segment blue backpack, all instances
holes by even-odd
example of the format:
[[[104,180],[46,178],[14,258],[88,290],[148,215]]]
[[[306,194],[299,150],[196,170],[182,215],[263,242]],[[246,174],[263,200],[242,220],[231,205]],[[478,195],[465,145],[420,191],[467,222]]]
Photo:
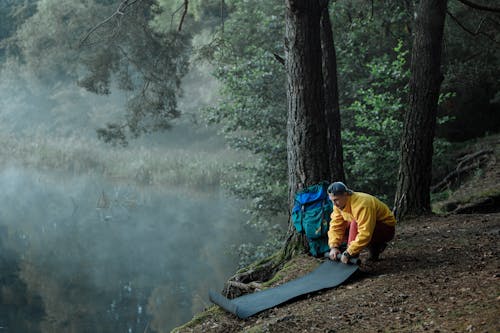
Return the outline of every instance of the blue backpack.
[[[325,252],[329,252],[328,239],[328,235],[330,216],[333,209],[333,205],[328,196],[327,192],[328,182],[324,182],[310,186],[298,192],[295,196],[295,202],[292,211],[292,219],[294,226],[298,233],[305,234],[308,241],[310,253],[316,257],[323,256]]]

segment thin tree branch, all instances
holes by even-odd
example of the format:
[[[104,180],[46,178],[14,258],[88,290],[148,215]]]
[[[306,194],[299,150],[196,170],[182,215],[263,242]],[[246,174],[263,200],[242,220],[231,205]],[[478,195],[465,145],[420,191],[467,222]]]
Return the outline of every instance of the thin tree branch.
[[[474,3],[468,0],[457,0],[463,4],[475,9],[493,12],[500,12],[500,8],[498,7],[491,7]]]
[[[184,0],[184,10],[182,14],[180,22],[178,28],[178,32],[180,32],[181,31],[184,20],[188,11],[189,0]]]
[[[479,34],[480,32],[481,27],[486,19],[484,16],[479,23],[476,29],[476,33]]]
[[[485,19],[481,20],[481,21],[476,30],[477,31],[472,31],[472,30],[468,28],[462,23],[448,10],[447,9],[447,13],[454,22],[458,25],[465,31],[474,36],[482,35],[486,37],[494,42],[498,44],[500,44],[500,42],[491,36],[479,30],[481,26]]]
[[[487,20],[493,23],[497,26],[500,27],[500,23],[492,18],[488,16],[489,17],[486,17]]]
[[[170,30],[172,30],[173,26],[173,21],[176,13],[177,14],[184,6],[184,4],[183,4],[179,6],[171,15]]]
[[[123,0],[119,5],[115,12],[111,15],[90,29],[86,34],[81,40],[79,44],[79,47],[83,46],[90,36],[98,29],[116,17],[124,15],[127,8],[138,2],[143,1],[141,0]]]
[[[143,333],[147,333],[148,330],[150,325],[150,321],[148,321],[146,327],[145,325],[145,329],[144,329]]]
[[[466,63],[473,59],[482,54],[481,50],[480,52],[477,52],[471,55],[463,60],[463,63]]]
[[[221,30],[222,36],[224,33],[224,9],[225,3],[224,5],[224,0],[221,0],[220,5],[220,9],[221,25]]]
[[[277,61],[283,65],[285,65],[285,59],[279,55],[275,53],[273,53],[274,56]]]
[[[122,54],[125,59],[135,67],[137,71],[139,71],[141,74],[145,79],[145,80],[150,81],[156,80],[157,82],[161,82],[162,78],[158,77],[153,73],[148,71],[147,73],[143,70],[141,66],[135,62],[132,58],[130,58],[128,54],[120,45],[115,45]]]

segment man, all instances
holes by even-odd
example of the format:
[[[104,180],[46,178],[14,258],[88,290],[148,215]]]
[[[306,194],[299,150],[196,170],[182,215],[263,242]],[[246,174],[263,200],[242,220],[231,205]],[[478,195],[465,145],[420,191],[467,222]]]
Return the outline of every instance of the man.
[[[329,257],[333,260],[338,260],[337,256],[341,253],[340,247],[343,243],[347,243],[347,248],[342,254],[340,258],[342,263],[348,263],[351,257],[356,257],[364,248],[368,248],[369,252],[369,259],[377,260],[380,253],[387,247],[387,242],[393,239],[395,232],[395,228],[396,220],[393,214],[387,206],[374,196],[364,193],[351,191],[343,182],[334,182],[327,189],[330,199],[334,203],[334,208],[331,217],[330,227],[328,233],[328,242],[330,249]]]

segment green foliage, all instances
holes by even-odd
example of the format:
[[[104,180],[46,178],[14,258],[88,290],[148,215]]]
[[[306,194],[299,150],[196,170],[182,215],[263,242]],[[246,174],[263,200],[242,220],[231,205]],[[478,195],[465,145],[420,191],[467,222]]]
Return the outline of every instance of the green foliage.
[[[458,1],[451,1],[448,5],[448,14],[445,23],[443,57],[443,69],[444,79],[441,90],[445,92],[450,91],[457,92],[443,104],[443,114],[451,117],[450,121],[446,124],[438,126],[437,135],[453,141],[462,141],[483,135],[487,133],[496,133],[500,127],[500,123],[498,115],[499,107],[498,101],[494,103],[494,98],[500,91],[500,60],[499,45],[500,27],[497,14],[483,11],[472,10]]]
[[[114,89],[127,90],[128,97],[125,113],[121,121],[103,125],[98,134],[104,140],[126,144],[128,138],[154,131],[159,131],[169,128],[171,120],[180,115],[177,105],[177,98],[180,93],[181,78],[187,73],[191,36],[189,32],[170,30],[159,33],[150,24],[154,17],[152,6],[157,4],[154,0],[137,1],[125,8],[121,15],[115,15],[116,2],[89,0],[78,2],[47,0],[39,0],[36,13],[28,19],[17,29],[13,43],[20,51],[24,64],[46,84],[56,84],[62,81],[77,81],[80,86],[96,94],[109,94]]]
[[[408,49],[411,42],[410,28],[413,16],[413,1],[394,1],[372,2],[361,0],[339,0],[332,2],[330,7],[337,57],[339,88],[339,96],[341,108],[343,127],[349,127],[352,122],[351,114],[343,111],[358,98],[357,92],[361,89],[371,85],[373,81],[370,74],[371,67],[366,65],[377,59],[389,56],[392,61],[395,55],[393,47],[403,40],[404,49]]]
[[[348,107],[347,112],[353,113],[354,121],[352,128],[347,128],[342,132],[346,173],[349,184],[355,188],[381,196],[389,194],[395,190],[396,182],[400,140],[402,131],[402,118],[408,91],[407,85],[409,73],[406,63],[408,51],[404,50],[401,40],[394,49],[395,58],[386,54],[373,60],[367,64],[370,74],[370,81],[366,88],[359,89],[357,93],[358,99]]]
[[[129,15],[119,22],[120,26],[118,32],[113,36],[99,37],[107,43],[105,48],[94,53],[90,59],[85,61],[89,73],[78,82],[86,88],[97,93],[109,93],[110,83],[116,76],[119,88],[132,91],[127,103],[127,111],[125,123],[119,124],[112,124],[98,131],[99,136],[106,141],[113,141],[118,139],[120,143],[127,143],[124,139],[129,136],[136,137],[144,133],[169,129],[171,120],[178,117],[180,113],[177,107],[177,97],[180,92],[181,79],[187,72],[191,37],[189,33],[172,31],[168,31],[160,35],[149,25],[154,13],[150,11],[155,1],[141,1],[137,7],[130,9]]]
[[[76,3],[72,2],[63,2],[51,0],[39,0],[36,4],[36,12],[19,27],[12,39],[12,46],[19,49],[21,59],[26,67],[47,83],[53,83],[59,80],[67,78],[75,79],[80,69],[80,51],[76,48],[79,37],[88,29],[88,25],[95,23],[99,12],[106,12],[106,8],[97,4],[90,0]]]
[[[453,152],[458,148],[454,145],[448,141],[444,139],[440,138],[435,138],[433,145],[434,152],[433,157],[432,183],[436,183],[448,174],[452,169],[456,168],[455,162],[452,156]],[[440,121],[441,117],[437,119]]]
[[[83,44],[78,44],[91,28],[96,26],[116,10],[116,2],[105,0],[65,1],[39,0],[34,11],[34,0],[25,0],[26,6],[7,8],[19,14],[12,16],[0,5],[0,36],[12,36],[10,44],[17,51],[25,65],[49,83],[65,80],[77,80],[82,87],[97,94],[109,94],[117,88],[127,92],[127,111],[120,121],[104,124],[97,134],[105,141],[126,144],[129,138],[148,132],[167,129],[179,114],[177,99],[180,94],[180,80],[188,71],[189,60],[209,59],[214,68],[213,75],[221,83],[220,98],[216,105],[204,111],[204,117],[210,123],[218,125],[231,147],[244,152],[248,157],[232,165],[224,179],[225,186],[238,197],[248,200],[252,223],[272,230],[288,213],[286,138],[286,80],[284,67],[275,57],[284,57],[284,2],[276,0],[261,2],[257,7],[253,1],[190,0],[181,32],[177,31],[184,13],[183,0],[145,0],[136,2],[121,15],[117,15],[95,30]],[[411,40],[414,1],[371,2],[362,0],[337,0],[330,5],[337,55],[341,112],[346,169],[349,186],[388,198],[394,193],[403,111],[407,102],[408,56]],[[498,93],[499,58],[497,50],[486,34],[496,30],[494,16],[474,16],[459,3],[450,3],[450,11],[470,26],[482,28],[476,37],[471,37],[451,19],[446,22],[444,61],[445,77],[440,102],[448,112],[440,114],[439,125],[454,121],[457,100],[474,97],[472,87],[484,90],[485,99],[489,100]],[[448,148],[447,142],[435,141],[435,158],[439,168]],[[205,44],[194,53],[193,45]],[[252,251],[242,247],[242,254]]]
[[[250,163],[239,163],[232,166],[233,176],[227,179],[226,186],[239,197],[251,200],[248,211],[252,215],[254,223],[270,223],[276,214],[286,214],[287,208],[286,117],[286,96],[284,87],[285,73],[283,66],[274,57],[273,53],[282,54],[283,47],[282,38],[276,38],[283,35],[284,10],[282,2],[276,1],[266,2],[259,6],[246,2],[232,2],[233,10],[224,25],[223,44],[215,51],[213,61],[215,65],[214,75],[222,84],[220,101],[218,105],[205,111],[205,117],[211,123],[220,124],[222,132],[232,147],[251,153],[254,157]],[[253,36],[250,41],[247,36]]]
[[[8,53],[9,41],[12,36],[20,25],[27,19],[35,13],[37,0],[24,0],[22,1],[0,1],[0,61],[3,61]],[[17,53],[15,49],[11,49],[9,53],[14,54]]]
[[[498,50],[498,36],[500,31],[497,14],[490,12],[477,12],[457,1],[449,2],[448,9],[453,16],[447,15],[445,27],[444,65],[445,77],[442,87],[443,91],[459,91],[466,96],[460,96],[467,100],[474,91],[470,88],[480,87],[487,91],[491,99],[500,89],[498,78],[500,74],[500,58]],[[460,27],[456,20],[469,29],[469,33]],[[470,31],[476,32],[473,36]]]
[[[198,32],[204,29],[210,29],[219,24],[221,20],[221,16],[227,16],[227,6],[219,0],[190,0],[188,3],[187,12],[185,12],[185,5],[184,1],[174,0],[157,0],[153,6],[153,10],[155,14],[151,22],[151,26],[159,33],[163,33],[181,28],[182,30],[186,30],[192,33]],[[181,27],[181,21],[184,14],[185,16]]]
[[[281,237],[282,231],[277,228],[263,228],[262,232],[265,233],[266,237],[265,241],[261,242],[260,244],[250,243],[250,242],[237,245],[233,246],[233,251],[237,252],[239,256],[239,268],[247,267],[249,265],[265,258],[269,255],[275,252],[282,247]]]
[[[253,216],[253,222],[260,224],[273,220],[276,214],[285,214],[288,209],[287,196],[286,123],[286,80],[283,66],[274,59],[274,54],[283,56],[283,45],[281,37],[284,31],[283,2],[272,1],[256,8],[248,2],[231,2],[229,6],[232,10],[224,26],[224,36],[218,36],[214,58],[217,65],[215,75],[222,83],[222,97],[219,105],[209,110],[207,117],[210,121],[222,125],[222,131],[233,147],[246,150],[254,155],[253,163],[236,165],[233,169],[233,177],[228,179],[231,191],[240,197],[251,199],[249,211]],[[339,67],[342,117],[342,125],[345,130],[344,139],[348,146],[347,151],[353,159],[346,158],[346,167],[355,185],[374,188],[386,180],[377,178],[379,173],[365,172],[366,169],[383,169],[389,163],[392,170],[397,162],[397,153],[401,123],[401,110],[404,103],[401,89],[405,84],[404,55],[400,44],[397,52],[391,51],[391,40],[394,46],[400,38],[410,39],[406,27],[411,16],[411,7],[396,3],[376,5],[373,17],[369,19],[370,7],[366,2],[337,1],[331,7]],[[378,152],[386,153],[383,148],[372,150],[373,146],[380,145],[385,146],[388,138],[392,154],[383,158],[384,167],[380,164]],[[371,156],[363,161],[358,161],[358,156],[365,157],[368,149]],[[399,91],[401,95],[393,95],[392,91]],[[384,187],[382,191],[387,190],[391,187]],[[367,112],[352,112],[362,110]]]
[[[402,134],[404,110],[407,106],[408,94],[408,82],[410,75],[407,62],[409,51],[405,50],[403,43],[400,39],[392,55],[388,54],[373,59],[367,64],[370,74],[370,78],[367,84],[367,88],[360,88],[356,95],[358,99],[347,108],[347,112],[352,113],[354,123],[342,131],[343,143],[346,165],[345,165],[348,182],[356,189],[375,194],[391,203],[396,186],[399,157],[400,142]],[[434,143],[434,158],[437,163],[433,173],[439,173],[447,154],[447,150],[451,145],[444,139],[436,139]],[[440,94],[439,101],[440,105],[456,95],[453,91]],[[437,124],[444,124],[454,118],[445,115],[437,118]]]

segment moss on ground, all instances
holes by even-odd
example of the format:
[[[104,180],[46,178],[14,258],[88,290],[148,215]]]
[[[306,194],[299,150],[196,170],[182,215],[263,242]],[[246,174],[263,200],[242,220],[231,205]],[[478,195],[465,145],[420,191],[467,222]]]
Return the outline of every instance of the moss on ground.
[[[266,288],[277,284],[281,282],[286,282],[283,280],[292,275],[295,275],[292,273],[301,270],[311,271],[318,265],[319,261],[310,260],[304,261],[304,256],[296,256],[289,261],[269,280],[263,283],[262,286]]]
[[[213,319],[217,319],[220,315],[224,314],[224,310],[218,306],[214,305],[201,312],[197,314],[188,322],[183,325],[178,327],[171,331],[172,333],[176,333],[190,329],[195,327],[209,318]]]
[[[250,264],[249,266],[240,269],[235,273],[238,274],[244,273],[250,270],[255,270],[271,262],[277,264],[280,262],[283,255],[282,250],[279,250],[270,256]]]

